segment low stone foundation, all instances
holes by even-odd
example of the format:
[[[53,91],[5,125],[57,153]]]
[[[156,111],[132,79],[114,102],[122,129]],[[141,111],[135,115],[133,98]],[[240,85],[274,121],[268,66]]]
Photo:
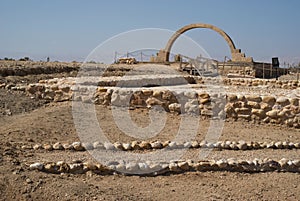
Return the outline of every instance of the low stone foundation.
[[[289,160],[284,158],[278,161],[266,158],[268,159],[260,160],[256,159],[252,161],[231,159],[211,160],[196,161],[188,160],[176,161],[160,163],[150,162],[132,162],[128,163],[113,161],[105,165],[103,164],[90,162],[80,163],[67,163],[63,161],[43,163],[33,163],[28,167],[32,170],[36,170],[56,174],[66,173],[73,174],[83,174],[89,172],[102,175],[113,174],[138,175],[153,176],[167,174],[176,174],[186,172],[192,172],[219,171],[242,172],[256,173],[261,172],[289,172],[300,173],[300,160]]]
[[[195,82],[195,77],[185,77],[164,75],[161,77],[155,77],[147,76],[147,80],[139,76],[126,78],[124,81],[119,77],[111,77],[95,80],[88,78],[80,83],[76,83],[76,78],[71,78],[42,80],[38,83],[25,86],[13,86],[0,84],[0,87],[10,90],[19,90],[26,91],[30,96],[56,102],[69,101],[80,101],[84,103],[90,103],[101,105],[136,108],[151,108],[158,106],[168,112],[180,114],[186,113],[199,115],[209,118],[229,118],[237,120],[242,119],[249,121],[255,121],[267,123],[284,124],[290,127],[300,128],[300,82],[296,81],[261,80],[243,79],[223,79],[221,83],[219,79],[215,78],[197,78],[195,85],[187,83]],[[147,83],[166,85],[170,85],[159,87],[147,86]],[[118,87],[119,82],[122,86]]]
[[[269,79],[271,80],[265,79],[245,79],[237,78],[233,79],[227,78],[223,78],[225,79],[222,79],[224,85],[239,86],[246,86],[250,87],[255,86],[268,86],[272,88],[291,89],[295,89],[299,87],[300,87],[300,81],[294,80],[279,80]]]
[[[207,117],[212,117],[221,118],[226,116],[226,118],[251,120],[256,121],[261,121],[265,123],[285,124],[291,127],[300,128],[300,115],[299,98],[292,98],[268,96],[250,95],[220,94],[210,94],[202,90],[190,89],[177,89],[171,90],[167,89],[141,88],[120,88],[90,87],[70,85],[46,85],[41,83],[34,85],[29,85],[26,90],[30,94],[47,100],[56,102],[73,100],[85,103],[92,103],[100,105],[105,105],[136,108],[137,107],[151,108],[156,105],[163,107],[165,111],[179,114],[184,113],[192,113]]]
[[[284,141],[261,142],[247,141],[247,142],[242,140],[238,141],[219,141],[215,142],[199,141],[194,140],[194,141],[181,142],[167,141],[160,141],[156,140],[154,141],[134,141],[125,143],[119,142],[112,143],[110,142],[105,142],[103,143],[98,141],[94,142],[82,143],[81,142],[65,143],[57,142],[53,144],[46,144],[24,145],[21,148],[25,150],[28,149],[40,150],[53,151],[59,150],[66,151],[83,151],[100,149],[104,150],[117,151],[133,151],[140,150],[138,151],[155,150],[164,149],[168,150],[183,149],[212,149],[220,151],[227,150],[236,150],[245,151],[249,150],[270,149],[285,149],[289,150],[294,149],[300,149],[300,143],[296,141],[296,143]]]

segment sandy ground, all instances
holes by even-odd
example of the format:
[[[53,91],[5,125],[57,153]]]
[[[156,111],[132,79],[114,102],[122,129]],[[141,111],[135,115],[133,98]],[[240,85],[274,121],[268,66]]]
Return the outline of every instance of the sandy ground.
[[[28,170],[28,164],[40,161],[55,161],[64,160],[68,162],[75,160],[89,161],[94,159],[86,152],[60,151],[49,152],[42,150],[24,150],[19,147],[23,145],[32,145],[38,143],[73,142],[80,140],[75,128],[72,113],[72,106],[70,102],[56,103],[49,103],[44,101],[33,99],[22,92],[10,91],[1,88],[0,96],[0,200],[300,200],[300,175],[296,173],[283,173],[276,172],[251,174],[247,173],[221,172],[190,172],[181,174],[163,175],[154,177],[134,176],[84,174],[80,175],[68,174],[59,175],[33,171]],[[227,120],[218,140],[267,141],[283,141],[300,142],[300,130],[282,126],[261,124],[243,121],[233,121]],[[266,158],[277,159],[283,158],[294,159],[300,159],[298,150],[268,150],[234,151],[213,151],[208,155],[209,159],[233,158],[242,159]],[[136,139],[123,133],[116,125],[112,115],[112,108],[105,106],[96,106],[97,117],[106,136],[112,142],[117,141],[128,142]],[[177,134],[182,117],[174,114],[166,114],[166,123],[162,131],[147,140],[172,140]],[[130,110],[131,120],[141,127],[146,127],[150,122],[148,109]],[[194,131],[194,139],[204,140],[211,121],[191,116],[200,127]],[[190,151],[184,157],[197,159],[199,153]],[[184,127],[192,129],[194,125],[185,122]]]
[[[300,175],[293,173],[259,173],[255,174],[224,172],[193,172],[177,175],[170,175],[150,177],[111,175],[104,176],[98,175],[55,175],[38,172],[29,171],[27,164],[39,161],[55,161],[64,160],[68,162],[78,159],[85,161],[93,160],[91,156],[86,152],[57,151],[53,152],[26,150],[19,149],[20,145],[40,143],[71,142],[79,140],[72,119],[72,108],[70,103],[48,104],[30,112],[8,116],[1,116],[1,161],[0,165],[1,173],[0,189],[3,200],[42,200],[52,198],[63,200],[167,200],[171,199],[179,200],[296,200],[300,197],[299,190]],[[225,140],[286,141],[299,142],[300,135],[299,130],[285,128],[281,126],[261,125],[244,122],[235,122],[227,121],[219,140]],[[253,151],[217,151],[211,152],[208,158],[218,159],[223,158],[237,158],[241,159],[270,158],[275,159],[286,158],[299,159],[299,151],[293,150],[257,150]],[[111,109],[100,105],[96,111],[100,110],[98,117],[106,125],[107,135],[111,141],[129,141],[133,139],[125,135],[116,127],[110,117]],[[180,117],[175,115],[169,115],[165,129],[154,139],[166,140],[171,139],[178,128],[173,125],[179,122]],[[147,118],[139,118],[147,115],[147,111],[141,109],[132,111],[133,120],[141,125],[147,122]],[[209,120],[201,120],[195,139],[202,140],[209,125]]]

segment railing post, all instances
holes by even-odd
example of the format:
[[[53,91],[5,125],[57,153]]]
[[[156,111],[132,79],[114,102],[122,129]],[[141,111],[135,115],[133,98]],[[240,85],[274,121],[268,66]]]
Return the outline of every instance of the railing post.
[[[263,64],[263,79],[265,79],[265,74],[264,61]]]
[[[114,62],[117,63],[117,52],[115,50]]]

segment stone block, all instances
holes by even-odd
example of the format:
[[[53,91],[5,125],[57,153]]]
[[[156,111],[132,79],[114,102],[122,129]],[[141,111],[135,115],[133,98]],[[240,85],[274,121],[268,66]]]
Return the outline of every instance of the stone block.
[[[251,113],[255,115],[261,119],[265,118],[266,116],[266,112],[264,110],[260,109],[256,109],[252,108]]]
[[[256,95],[247,95],[246,97],[247,101],[260,102],[262,101],[262,98],[260,96]]]
[[[227,98],[228,101],[231,102],[237,101],[237,96],[235,95],[228,95]]]
[[[249,107],[256,109],[260,109],[260,104],[257,102],[252,101],[248,101],[247,104]]]
[[[278,99],[277,97],[276,103],[283,107],[290,104],[290,102],[288,98],[283,97],[279,97]]]
[[[276,110],[272,110],[268,112],[267,111],[266,115],[271,118],[274,119],[278,118],[278,112],[280,111]]]
[[[181,112],[181,104],[175,103],[173,103],[168,106],[170,112],[174,112],[180,114]]]

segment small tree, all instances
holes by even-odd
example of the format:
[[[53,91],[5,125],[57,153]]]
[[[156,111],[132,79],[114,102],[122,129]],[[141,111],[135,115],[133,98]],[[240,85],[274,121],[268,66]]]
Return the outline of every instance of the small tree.
[[[29,57],[23,57],[25,58],[20,58],[19,61],[31,61]]]

